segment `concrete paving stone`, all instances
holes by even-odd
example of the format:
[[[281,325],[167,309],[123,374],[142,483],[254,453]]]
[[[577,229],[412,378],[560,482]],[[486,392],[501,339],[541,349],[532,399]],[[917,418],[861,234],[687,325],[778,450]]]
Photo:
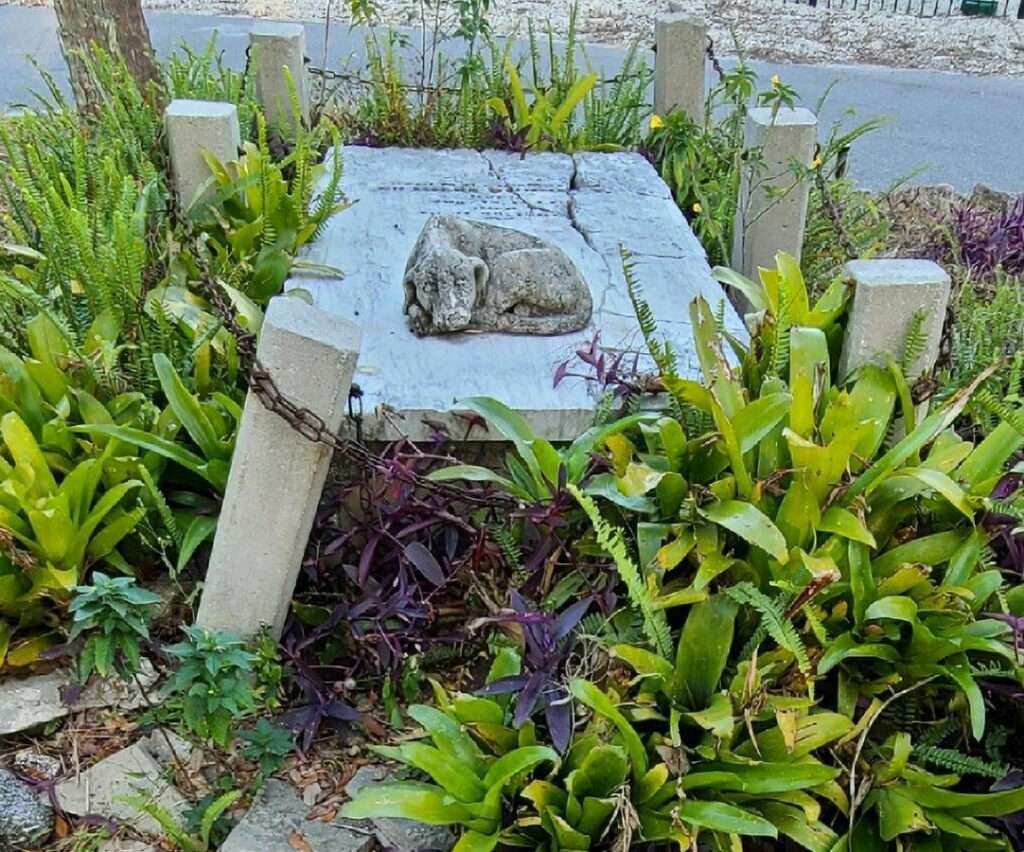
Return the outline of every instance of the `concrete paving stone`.
[[[312,852],[370,852],[377,846],[372,829],[356,829],[339,819],[329,823],[306,819],[309,810],[294,787],[285,782],[270,778],[265,784],[249,811],[220,848],[220,852],[293,852],[297,849],[308,849]]]

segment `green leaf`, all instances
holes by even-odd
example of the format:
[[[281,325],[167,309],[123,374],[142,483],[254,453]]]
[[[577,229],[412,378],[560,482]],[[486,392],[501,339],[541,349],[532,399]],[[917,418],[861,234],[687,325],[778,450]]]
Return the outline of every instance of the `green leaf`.
[[[846,658],[872,658],[884,660],[890,662],[897,662],[900,658],[899,652],[890,645],[877,643],[859,643],[851,632],[846,632],[830,642],[825,652],[818,662],[818,675],[824,675]]]
[[[209,844],[210,836],[214,826],[219,817],[245,794],[245,790],[232,790],[218,797],[204,810],[200,823],[200,836],[205,844]]]
[[[986,711],[984,697],[979,686],[972,675],[970,666],[965,655],[961,662],[951,663],[941,668],[957,685],[964,693],[968,702],[972,734],[976,740],[980,741],[984,733],[986,722]]]
[[[639,413],[619,419],[608,424],[592,427],[576,438],[564,453],[570,481],[576,481],[582,475],[595,447],[601,446],[613,435],[619,434],[642,423],[656,422],[660,417],[655,413]]]
[[[174,442],[150,433],[130,427],[94,425],[73,426],[71,431],[76,433],[97,434],[109,436],[157,454],[184,467],[210,483],[218,491],[223,492],[227,483],[227,466],[222,464],[209,463],[201,457]]]
[[[669,782],[669,770],[667,764],[661,763],[651,768],[647,773],[636,785],[633,791],[634,801],[638,804],[644,804],[654,796]]]
[[[662,684],[666,683],[671,679],[673,672],[672,664],[660,656],[645,649],[629,645],[620,644],[609,647],[609,652],[612,656],[623,660],[641,676],[658,678]]]
[[[216,432],[196,398],[185,387],[166,354],[158,353],[153,356],[153,362],[163,391],[174,414],[207,459],[229,458],[230,454],[221,443]]]
[[[766,819],[740,807],[722,802],[706,801],[687,799],[678,808],[678,815],[685,822],[714,831],[731,834],[777,838],[778,833],[775,827]]]
[[[949,564],[940,584],[944,587],[954,587],[963,586],[969,582],[981,559],[982,552],[988,541],[989,535],[981,528],[975,528],[954,553],[950,559]]]
[[[472,830],[465,832],[453,848],[451,852],[491,852],[498,844],[501,838],[499,834],[490,834],[486,835],[476,831]]]
[[[629,772],[629,764],[624,749],[609,745],[599,745],[588,752],[584,758],[577,777],[585,778],[585,789],[573,792],[578,796],[595,796],[603,798],[612,795],[625,781]]]
[[[144,507],[140,506],[131,511],[121,514],[117,518],[106,525],[98,534],[94,535],[89,543],[86,551],[89,562],[94,563],[106,558],[113,552],[115,548],[142,520],[145,516],[146,512]]]
[[[957,530],[946,531],[912,539],[887,551],[873,559],[873,569],[876,579],[886,578],[906,563],[923,565],[933,567],[949,561],[961,546],[965,538],[964,532]]]
[[[598,73],[590,73],[577,81],[568,92],[564,100],[552,116],[550,123],[550,127],[553,134],[557,134],[572,115],[578,105],[596,85],[598,80]]]
[[[805,439],[812,434],[816,422],[815,411],[816,406],[815,391],[821,379],[830,376],[828,342],[824,332],[818,329],[796,326],[790,329],[790,388],[792,395],[790,414],[790,429]]]
[[[283,249],[265,248],[260,253],[254,265],[253,272],[246,293],[257,302],[262,302],[280,293],[293,263],[293,258]]]
[[[880,833],[883,840],[891,841],[900,835],[930,830],[931,825],[919,804],[894,790],[882,789],[879,793],[877,808]]]
[[[468,409],[482,417],[515,446],[517,453],[532,473],[538,487],[543,487],[540,468],[532,447],[535,437],[526,420],[517,412],[497,400],[487,397],[471,397],[459,401],[459,407]]]
[[[758,804],[760,812],[775,825],[780,833],[790,838],[803,848],[815,852],[830,852],[839,837],[831,828],[820,822],[809,820],[800,808],[778,802],[766,801]]]
[[[773,794],[811,788],[835,779],[839,776],[841,770],[813,761],[800,764],[780,763],[743,764],[718,762],[705,763],[691,773],[688,779],[706,772],[729,774],[733,780],[724,779],[715,785],[719,790],[731,790],[757,795]]]
[[[397,757],[405,763],[427,774],[438,784],[458,800],[467,803],[477,802],[483,799],[486,791],[484,786],[477,777],[472,766],[444,753],[439,749],[422,743],[410,742],[391,750],[391,756]]]
[[[911,598],[900,595],[880,598],[867,607],[865,614],[866,620],[889,619],[912,623],[917,620],[917,614],[918,608],[916,602]]]
[[[646,775],[648,765],[645,748],[637,732],[603,691],[588,681],[577,678],[570,681],[570,690],[577,699],[614,724],[622,739],[631,761],[634,780],[638,782]]]
[[[832,506],[824,512],[817,526],[819,531],[832,533],[856,542],[864,544],[871,548],[876,548],[877,544],[875,538],[860,519],[855,514],[839,506]]]
[[[759,284],[728,267],[717,266],[712,269],[712,276],[720,282],[737,290],[750,302],[753,313],[767,310],[769,306],[766,297],[763,285]]]
[[[912,476],[943,497],[970,520],[974,517],[975,511],[966,494],[950,477],[940,471],[925,467],[905,468],[900,471],[900,475]]]
[[[15,473],[28,489],[29,496],[40,497],[55,493],[58,488],[49,466],[36,440],[22,418],[14,411],[4,414],[0,421],[0,435],[15,465]]]
[[[442,751],[451,755],[460,761],[472,767],[474,773],[479,774],[483,768],[482,754],[472,737],[464,731],[461,725],[442,711],[427,705],[416,704],[410,706],[407,711],[410,717],[425,729],[430,735],[435,745]]]
[[[79,558],[78,554],[84,554],[94,532],[106,516],[126,497],[129,492],[142,486],[142,482],[138,480],[128,480],[106,491],[96,503],[87,517],[81,524],[75,533],[71,547],[71,551]],[[116,543],[115,540],[103,555],[107,555]],[[134,523],[122,533],[126,534],[134,525]]]
[[[747,741],[736,749],[736,753],[743,756],[753,756],[759,752],[762,759],[769,761],[784,761],[802,758],[816,749],[836,740],[848,732],[853,724],[851,720],[842,714],[830,712],[821,712],[806,716],[799,720],[797,731],[792,751],[788,746],[782,731],[777,727],[757,735],[757,750],[751,741]]]
[[[733,419],[733,425],[741,452],[745,454],[756,448],[764,438],[772,432],[785,418],[789,411],[793,401],[792,397],[789,393],[779,392],[765,395],[742,408]]]
[[[995,818],[1018,812],[1024,809],[1024,787],[996,793],[961,793],[932,786],[909,786],[905,788],[906,795],[926,808],[935,808],[944,810],[956,817]]]
[[[994,368],[989,368],[977,376],[972,383],[955,394],[941,409],[925,418],[917,427],[870,466],[849,486],[842,498],[843,504],[849,506],[860,494],[868,494],[890,475],[924,447],[929,442],[952,425],[963,411],[974,392],[991,374]]]
[[[488,769],[483,779],[484,786],[490,791],[497,787],[503,787],[508,780],[515,776],[529,771],[541,763],[550,762],[556,767],[560,764],[560,757],[553,749],[543,746],[525,746],[516,749],[498,758]]]
[[[430,480],[440,482],[458,480],[482,482],[488,482],[499,486],[507,492],[523,499],[532,499],[532,495],[508,479],[487,468],[474,465],[454,465],[433,471],[426,476]]]
[[[970,454],[956,470],[957,478],[968,486],[973,494],[977,494],[979,486],[988,482],[1000,474],[1006,461],[1024,444],[1024,436],[1008,423],[1001,422]]]
[[[363,819],[381,817],[390,817],[414,820],[431,825],[444,825],[464,822],[473,816],[463,805],[456,803],[440,788],[429,784],[413,782],[374,785],[362,788],[353,800],[344,805],[341,810],[341,816],[350,819]]]
[[[692,606],[680,635],[671,687],[672,700],[679,706],[694,711],[702,711],[708,706],[727,665],[733,638],[737,607],[730,599],[720,594]]]
[[[197,549],[216,532],[218,517],[195,515],[181,540],[176,566],[176,570],[179,574],[188,564]]]
[[[853,599],[854,624],[860,628],[864,620],[866,608],[877,598],[877,591],[870,557],[867,544],[850,539],[847,549],[848,556],[850,589]]]
[[[781,563],[788,563],[788,551],[785,538],[772,521],[751,503],[735,500],[727,500],[701,509],[700,514],[707,519],[726,528],[746,541],[760,548]]]

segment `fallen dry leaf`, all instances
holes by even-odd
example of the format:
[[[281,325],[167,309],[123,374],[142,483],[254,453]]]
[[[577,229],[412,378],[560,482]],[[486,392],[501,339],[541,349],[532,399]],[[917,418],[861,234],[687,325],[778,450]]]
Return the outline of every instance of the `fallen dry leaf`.
[[[62,817],[58,815],[55,819],[54,830],[54,836],[61,839],[66,837],[71,833],[70,823]]]
[[[298,831],[293,830],[288,838],[289,844],[296,852],[314,852],[314,850],[305,838],[303,834]]]
[[[315,781],[302,789],[302,797],[304,804],[308,807],[315,805],[322,791],[320,784]]]

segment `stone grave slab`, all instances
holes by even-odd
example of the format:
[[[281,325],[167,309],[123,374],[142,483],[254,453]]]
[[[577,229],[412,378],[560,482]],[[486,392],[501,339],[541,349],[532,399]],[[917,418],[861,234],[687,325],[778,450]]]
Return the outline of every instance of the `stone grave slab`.
[[[360,325],[364,338],[354,381],[363,392],[363,435],[366,440],[426,439],[438,423],[446,426],[455,440],[499,440],[478,427],[467,433],[467,422],[455,414],[461,397],[494,396],[521,413],[540,437],[569,441],[590,425],[600,390],[575,377],[553,386],[555,370],[577,350],[589,348],[596,335],[605,350],[640,354],[643,366],[649,364],[627,290],[619,247],[629,250],[645,296],[658,318],[663,336],[674,343],[683,373],[695,377],[698,367],[691,340],[689,304],[702,295],[716,311],[724,301],[726,328],[741,339],[747,337],[742,323],[711,274],[705,252],[652,166],[637,153],[565,154],[387,149],[347,146],[344,150],[343,189],[352,206],[334,218],[320,239],[305,249],[302,259],[342,269],[343,279],[302,272],[289,279],[285,289],[307,291],[317,307]],[[424,225],[431,214],[448,214],[517,229],[553,243],[571,258],[589,286],[594,308],[590,324],[579,332],[551,337],[472,332],[418,338],[409,328],[403,310],[403,278],[407,260]]]

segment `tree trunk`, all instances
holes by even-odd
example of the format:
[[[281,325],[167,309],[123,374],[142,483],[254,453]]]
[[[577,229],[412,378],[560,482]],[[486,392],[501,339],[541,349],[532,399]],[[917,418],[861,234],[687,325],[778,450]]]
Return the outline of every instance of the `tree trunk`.
[[[123,58],[130,72],[143,92],[150,82],[160,79],[146,22],[141,9],[141,0],[54,0],[62,51],[68,66],[74,95],[80,109],[85,109],[95,102],[96,93],[80,54],[88,49],[94,42],[107,51]]]

